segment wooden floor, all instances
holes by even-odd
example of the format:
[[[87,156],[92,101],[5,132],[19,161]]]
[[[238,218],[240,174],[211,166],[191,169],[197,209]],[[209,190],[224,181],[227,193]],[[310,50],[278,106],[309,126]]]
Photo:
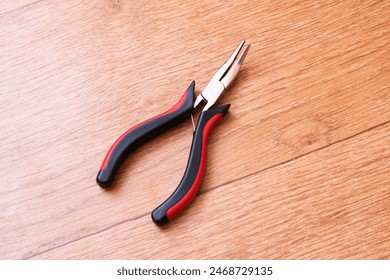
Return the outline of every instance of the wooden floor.
[[[390,1],[208,1],[102,0],[88,1],[0,0],[0,146],[0,245],[0,258],[5,259],[390,259]],[[192,138],[192,126],[190,118],[174,129],[142,146],[123,165],[111,191],[103,191],[95,182],[96,174],[109,147],[127,128],[171,108],[194,79],[198,94],[242,38],[253,45],[236,81],[219,102],[232,104],[229,114],[213,130],[209,139],[207,170],[200,192],[186,211],[168,226],[157,228],[150,218],[151,211],[168,197],[179,183],[185,168]]]

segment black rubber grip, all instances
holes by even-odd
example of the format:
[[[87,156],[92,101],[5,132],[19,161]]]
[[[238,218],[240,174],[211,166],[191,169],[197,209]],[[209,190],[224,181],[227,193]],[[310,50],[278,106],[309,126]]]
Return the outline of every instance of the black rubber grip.
[[[180,122],[193,111],[194,98],[195,82],[193,81],[178,103],[169,110],[159,115],[137,125],[129,130],[120,137],[118,139],[111,147],[106,156],[98,173],[96,180],[99,185],[104,188],[110,187],[117,171],[120,165],[129,154],[145,142],[157,136],[178,124]]]
[[[215,125],[230,108],[230,104],[227,104],[207,110],[201,113],[198,121],[196,127],[193,137],[190,154],[186,169],[183,177],[179,185],[169,198],[153,211],[151,215],[154,222],[160,226],[165,224],[179,214],[192,200],[195,196],[201,184],[206,166],[207,144],[207,138],[212,129]]]

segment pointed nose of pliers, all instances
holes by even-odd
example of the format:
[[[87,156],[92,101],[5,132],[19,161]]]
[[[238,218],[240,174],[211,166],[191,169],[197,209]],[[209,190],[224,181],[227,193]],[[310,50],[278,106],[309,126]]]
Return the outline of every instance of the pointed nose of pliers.
[[[225,63],[219,69],[212,78],[204,89],[201,94],[199,94],[194,104],[194,108],[196,107],[203,101],[207,103],[202,111],[208,110],[218,99],[221,95],[230,85],[237,75],[242,65],[251,45],[250,44],[245,47],[244,51],[240,53],[244,46],[246,40],[242,40]]]

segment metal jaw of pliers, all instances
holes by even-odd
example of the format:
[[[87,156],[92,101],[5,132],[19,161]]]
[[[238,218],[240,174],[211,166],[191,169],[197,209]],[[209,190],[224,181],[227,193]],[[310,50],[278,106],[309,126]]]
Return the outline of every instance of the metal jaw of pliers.
[[[152,219],[158,225],[163,225],[181,213],[193,199],[197,193],[201,184],[204,174],[206,166],[207,140],[210,132],[215,125],[229,110],[230,104],[212,107],[224,91],[232,82],[237,75],[249,49],[250,45],[246,46],[243,52],[240,53],[245,43],[243,39],[228,59],[216,73],[202,92],[194,101],[195,82],[193,81],[176,105],[165,112],[141,123],[133,127],[120,136],[114,143],[106,154],[97,176],[96,180],[99,185],[104,188],[110,187],[119,168],[124,159],[138,147],[147,141],[159,135],[178,124],[193,113],[194,109],[202,102],[206,104],[198,119],[194,133],[188,163],[183,177],[177,188],[168,199],[155,209],[152,213]]]
[[[212,78],[201,94],[199,94],[194,104],[194,108],[197,107],[203,100],[207,103],[203,110],[204,111],[208,110],[218,99],[220,96],[236,77],[245,58],[248,51],[249,51],[250,45],[247,45],[245,49],[237,59],[237,57],[245,43],[243,39],[228,59],[216,73]]]

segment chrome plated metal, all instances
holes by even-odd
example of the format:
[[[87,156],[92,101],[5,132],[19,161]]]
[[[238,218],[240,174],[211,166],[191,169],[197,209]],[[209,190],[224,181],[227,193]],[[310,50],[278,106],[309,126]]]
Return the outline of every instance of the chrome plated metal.
[[[208,110],[217,100],[223,92],[232,82],[237,75],[244,60],[250,48],[250,44],[246,46],[243,52],[239,56],[239,54],[245,43],[243,39],[228,59],[216,73],[202,92],[202,93],[198,95],[194,104],[195,109],[203,100],[207,103],[202,111]]]

